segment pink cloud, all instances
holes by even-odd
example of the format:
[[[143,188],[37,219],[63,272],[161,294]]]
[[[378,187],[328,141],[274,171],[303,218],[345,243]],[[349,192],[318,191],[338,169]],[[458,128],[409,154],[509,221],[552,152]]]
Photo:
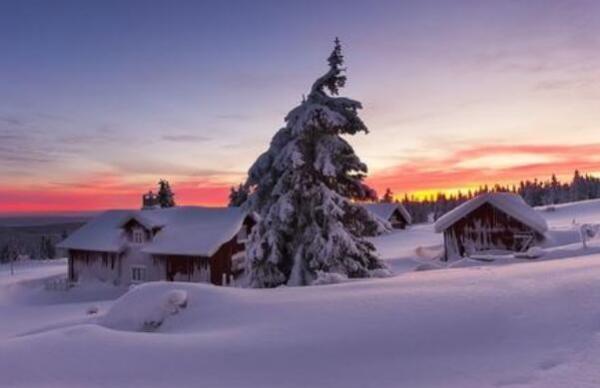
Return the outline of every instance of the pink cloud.
[[[381,193],[388,187],[397,193],[463,188],[495,183],[510,184],[525,179],[546,179],[553,173],[564,178],[569,178],[576,168],[584,172],[600,172],[600,144],[571,146],[563,145],[481,145],[455,151],[449,156],[441,158],[418,158],[369,176],[368,183]],[[140,206],[142,194],[156,187],[156,182],[127,182],[123,176],[109,174],[100,174],[75,182],[6,187],[0,189],[0,213],[51,212],[98,210],[113,208],[136,208]],[[171,182],[178,204],[191,205],[226,206],[230,184],[205,180],[185,179]],[[514,158],[516,162],[507,167],[484,164],[478,165],[478,160],[491,155]],[[544,162],[519,164],[518,155],[542,155]],[[467,168],[464,161],[470,161]]]
[[[475,186],[480,184],[513,183],[526,179],[547,179],[553,172],[561,177],[569,177],[576,168],[584,172],[600,171],[600,144],[570,146],[564,145],[482,145],[456,151],[449,156],[439,159],[414,159],[392,168],[372,175],[367,181],[380,192],[389,187],[397,193],[450,189]],[[514,158],[514,164],[508,167],[496,166],[484,163],[477,167],[477,161],[488,156]],[[531,155],[544,156],[545,162],[519,164],[520,155]],[[471,161],[470,167],[462,167],[465,161]]]

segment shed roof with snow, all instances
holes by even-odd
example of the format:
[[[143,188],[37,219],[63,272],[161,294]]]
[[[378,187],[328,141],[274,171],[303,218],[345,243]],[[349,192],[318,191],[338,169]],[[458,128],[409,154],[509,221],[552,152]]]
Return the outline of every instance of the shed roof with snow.
[[[145,210],[113,210],[105,212],[90,221],[58,245],[58,248],[107,252],[119,252],[125,248],[126,242],[123,226],[133,219],[149,230],[155,228],[160,229],[151,241],[143,246],[142,251],[151,254],[163,254],[210,257],[225,243],[232,239],[240,230],[247,216],[246,212],[239,208],[230,207],[226,208],[216,208],[184,206],[179,207]]]
[[[435,223],[435,232],[442,232],[483,205],[487,203],[505,213],[511,217],[530,227],[541,234],[545,233],[548,229],[546,220],[536,211],[525,202],[522,197],[516,194],[503,192],[499,193],[490,193],[482,194],[462,204],[440,217]]]
[[[405,220],[408,225],[412,222],[412,218],[410,214],[406,209],[401,203],[366,203],[361,205],[378,217],[388,222],[396,210],[399,212]]]

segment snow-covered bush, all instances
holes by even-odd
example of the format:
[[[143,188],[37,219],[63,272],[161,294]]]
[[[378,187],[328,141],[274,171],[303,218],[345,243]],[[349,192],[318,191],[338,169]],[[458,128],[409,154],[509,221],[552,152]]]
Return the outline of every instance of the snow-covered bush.
[[[165,312],[172,314],[176,314],[181,309],[187,307],[187,292],[183,290],[172,290],[165,294],[163,301],[163,308]]]
[[[336,284],[348,281],[348,277],[346,275],[338,273],[331,273],[320,271],[318,271],[315,279],[312,283],[312,285],[321,285]]]
[[[369,271],[369,273],[370,277],[377,278],[384,278],[392,276],[394,274],[387,268],[379,268]]]
[[[154,331],[162,325],[165,319],[172,315],[176,314],[187,307],[188,299],[187,291],[178,289],[164,290],[164,284],[157,283],[140,285],[127,293],[116,302],[102,319],[101,323],[108,327],[121,330],[140,331]]]
[[[312,285],[320,272],[338,273],[350,277],[370,277],[372,270],[386,267],[376,256],[374,246],[363,237],[383,233],[389,227],[353,200],[376,199],[376,193],[363,182],[368,168],[358,157],[351,146],[342,136],[369,131],[356,112],[362,107],[358,101],[334,96],[345,83],[341,46],[338,39],[329,60],[330,70],[314,82],[308,97],[285,117],[286,125],[275,134],[267,151],[258,158],[249,171],[248,178],[243,186],[250,193],[243,206],[259,215],[260,219],[250,236],[247,245],[246,278],[252,287],[276,287],[282,285]]]

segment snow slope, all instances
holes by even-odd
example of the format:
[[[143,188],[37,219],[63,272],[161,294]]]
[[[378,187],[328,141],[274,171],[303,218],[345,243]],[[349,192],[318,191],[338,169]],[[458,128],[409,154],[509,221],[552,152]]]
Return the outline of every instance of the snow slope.
[[[562,204],[539,207],[536,208],[548,222],[551,226],[558,227],[563,227],[571,225],[574,221],[577,223],[596,223],[600,222],[600,199],[592,199],[594,200],[589,200]]]
[[[425,263],[429,263],[441,255],[443,239],[441,234],[434,233],[432,224],[420,224],[411,226],[404,230],[394,230],[390,233],[369,239],[376,247],[381,258],[385,260],[395,274],[399,274],[413,270]]]
[[[0,354],[11,355],[0,362],[0,374],[6,387],[45,386],[133,386],[158,387],[187,386],[225,387],[493,387],[504,386],[559,387],[592,387],[600,382],[597,358],[600,352],[600,255],[583,258],[498,267],[470,268],[408,273],[394,278],[351,282],[337,285],[267,290],[250,290],[181,283],[157,283],[141,286],[117,300],[107,315],[85,323],[73,318],[73,325],[30,335],[9,338],[0,342]],[[183,290],[188,296],[188,306],[170,317],[153,333],[134,331],[130,325],[120,326],[113,312],[120,314],[136,308],[141,294],[146,294],[145,300],[156,300],[171,290]]]

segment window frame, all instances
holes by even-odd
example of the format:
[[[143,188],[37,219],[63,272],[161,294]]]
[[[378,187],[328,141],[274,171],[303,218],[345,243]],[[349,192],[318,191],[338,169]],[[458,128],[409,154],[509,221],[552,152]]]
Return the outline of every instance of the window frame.
[[[147,281],[147,266],[143,265],[131,265],[130,268],[130,279],[132,283],[137,284],[142,283]],[[139,270],[139,275],[137,279],[135,275],[137,270],[138,272]]]
[[[142,245],[145,241],[145,233],[143,229],[142,229],[137,228],[132,230],[132,243]]]

